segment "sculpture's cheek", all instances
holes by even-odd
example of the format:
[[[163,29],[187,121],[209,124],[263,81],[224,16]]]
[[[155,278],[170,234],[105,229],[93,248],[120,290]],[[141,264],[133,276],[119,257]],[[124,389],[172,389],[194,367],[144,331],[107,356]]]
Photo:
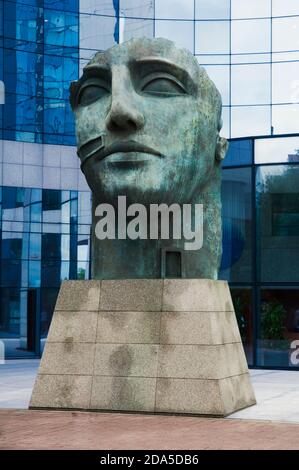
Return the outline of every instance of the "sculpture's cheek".
[[[78,108],[75,113],[76,130],[77,142],[78,147],[79,147],[89,141],[98,137],[103,133],[106,132],[106,127],[105,120],[108,113],[110,104],[112,99],[108,97],[109,98],[104,98],[94,103],[89,106]]]

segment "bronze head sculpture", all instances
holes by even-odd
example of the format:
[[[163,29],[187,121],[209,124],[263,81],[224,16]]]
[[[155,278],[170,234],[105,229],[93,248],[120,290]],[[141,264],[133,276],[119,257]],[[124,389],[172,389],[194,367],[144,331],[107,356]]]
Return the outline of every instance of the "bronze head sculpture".
[[[78,153],[83,171],[93,195],[92,274],[93,279],[145,278],[176,277],[216,279],[221,256],[221,202],[220,198],[221,164],[227,149],[227,141],[219,135],[222,124],[221,113],[221,97],[215,86],[190,52],[176,47],[174,43],[165,39],[154,39],[140,38],[115,46],[104,52],[98,52],[85,67],[81,79],[71,84],[71,103],[75,116]],[[96,208],[99,204],[106,203],[116,207],[119,196],[126,196],[127,204],[142,204],[146,207],[155,204],[203,204],[203,247],[196,251],[185,251],[183,239],[128,239],[124,237],[99,239],[95,236]]]

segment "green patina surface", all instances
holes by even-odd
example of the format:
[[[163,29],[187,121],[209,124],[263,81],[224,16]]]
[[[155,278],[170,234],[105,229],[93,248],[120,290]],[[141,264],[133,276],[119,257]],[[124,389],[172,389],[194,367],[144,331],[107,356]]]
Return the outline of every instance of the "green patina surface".
[[[165,257],[169,251],[178,251],[180,255],[180,276],[188,278],[205,278],[216,279],[221,256],[221,202],[220,195],[221,173],[221,162],[227,150],[227,141],[218,135],[221,128],[221,98],[217,89],[204,70],[189,51],[176,47],[174,43],[165,39],[139,38],[115,46],[104,52],[98,52],[85,67],[81,79],[71,84],[71,103],[75,115],[78,153],[81,160],[81,167],[93,194],[92,277],[96,279],[155,278],[165,277]],[[117,198],[121,195],[127,197],[127,204],[138,203],[147,206],[154,203],[203,204],[204,213],[203,234],[203,247],[196,251],[184,251],[184,240],[98,240],[94,230],[96,222],[95,209],[100,203],[107,203],[117,206]]]

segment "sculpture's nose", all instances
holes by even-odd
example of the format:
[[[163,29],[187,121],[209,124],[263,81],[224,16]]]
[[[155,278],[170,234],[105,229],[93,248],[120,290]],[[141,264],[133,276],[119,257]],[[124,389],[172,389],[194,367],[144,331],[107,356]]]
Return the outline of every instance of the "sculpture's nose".
[[[110,109],[106,118],[106,125],[107,129],[113,132],[125,131],[133,132],[141,129],[144,125],[145,120],[143,114],[138,106],[136,93],[131,82],[128,69],[117,68],[112,71],[112,90],[111,92],[112,96]]]

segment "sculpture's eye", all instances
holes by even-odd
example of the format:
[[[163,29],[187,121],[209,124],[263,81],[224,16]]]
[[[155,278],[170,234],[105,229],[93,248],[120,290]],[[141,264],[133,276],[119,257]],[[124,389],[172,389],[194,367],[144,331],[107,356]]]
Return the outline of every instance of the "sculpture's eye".
[[[109,93],[109,92],[105,87],[100,85],[101,84],[91,84],[84,87],[83,87],[79,93],[78,100],[78,104],[82,106],[86,106],[92,103],[101,98]]]
[[[186,94],[184,88],[177,82],[173,80],[166,77],[162,77],[160,78],[155,78],[147,82],[142,88],[142,92],[157,95],[165,95],[172,96]]]

